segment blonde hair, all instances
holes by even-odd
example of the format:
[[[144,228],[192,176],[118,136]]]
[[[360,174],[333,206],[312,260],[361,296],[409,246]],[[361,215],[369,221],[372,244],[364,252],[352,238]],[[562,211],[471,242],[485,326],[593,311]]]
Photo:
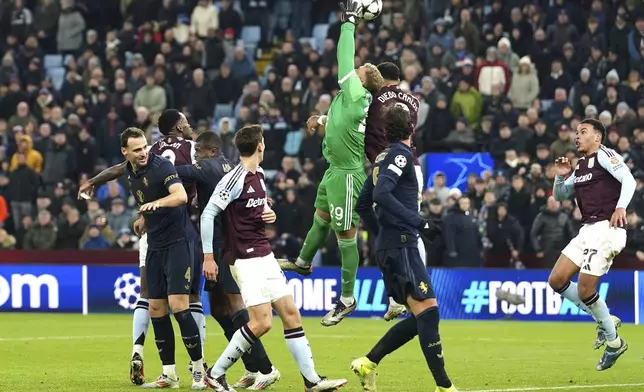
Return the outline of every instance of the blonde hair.
[[[383,87],[385,82],[383,76],[375,65],[367,62],[364,66],[366,70],[366,79],[364,87],[373,94]]]

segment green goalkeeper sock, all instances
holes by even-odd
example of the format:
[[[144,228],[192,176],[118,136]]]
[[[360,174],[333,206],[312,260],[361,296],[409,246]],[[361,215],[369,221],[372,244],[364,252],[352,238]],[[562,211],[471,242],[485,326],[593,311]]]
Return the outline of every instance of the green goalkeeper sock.
[[[341,296],[345,298],[353,297],[355,283],[359,262],[359,255],[356,238],[355,237],[350,239],[339,239],[338,243],[341,254],[342,270],[341,274],[342,284],[342,289]]]
[[[330,223],[325,221],[315,213],[313,221],[313,224],[306,237],[298,259],[296,263],[302,267],[306,267],[311,265],[313,259],[318,250],[323,247],[327,240],[330,232]]]

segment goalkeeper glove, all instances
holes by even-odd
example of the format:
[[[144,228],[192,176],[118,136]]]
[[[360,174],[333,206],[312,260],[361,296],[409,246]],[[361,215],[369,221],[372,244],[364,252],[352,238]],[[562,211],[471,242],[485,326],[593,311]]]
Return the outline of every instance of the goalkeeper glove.
[[[349,22],[355,25],[359,24],[359,19],[361,18],[362,10],[362,6],[360,2],[356,0],[346,0],[346,6],[342,1],[340,4],[341,9],[343,13],[342,22]]]
[[[436,239],[440,236],[442,232],[441,228],[430,220],[426,219],[422,219],[421,224],[420,230],[420,234],[423,238],[428,240],[430,243]]]

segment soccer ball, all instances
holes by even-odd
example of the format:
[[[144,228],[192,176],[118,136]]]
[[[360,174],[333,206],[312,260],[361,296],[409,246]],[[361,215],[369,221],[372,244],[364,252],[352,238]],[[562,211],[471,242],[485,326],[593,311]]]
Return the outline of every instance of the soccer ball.
[[[140,295],[140,278],[132,273],[125,273],[116,279],[114,286],[114,297],[122,308],[129,310],[134,310]]]
[[[382,0],[360,0],[362,7],[362,18],[367,21],[370,21],[375,19],[379,16],[382,11],[383,5]]]

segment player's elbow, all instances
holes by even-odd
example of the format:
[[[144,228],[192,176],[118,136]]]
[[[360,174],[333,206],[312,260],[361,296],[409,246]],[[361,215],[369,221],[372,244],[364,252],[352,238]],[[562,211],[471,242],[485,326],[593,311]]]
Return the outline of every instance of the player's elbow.
[[[182,186],[182,189],[176,192],[175,195],[176,201],[181,204],[187,204],[188,200],[188,197],[186,192],[185,189],[184,190]]]

